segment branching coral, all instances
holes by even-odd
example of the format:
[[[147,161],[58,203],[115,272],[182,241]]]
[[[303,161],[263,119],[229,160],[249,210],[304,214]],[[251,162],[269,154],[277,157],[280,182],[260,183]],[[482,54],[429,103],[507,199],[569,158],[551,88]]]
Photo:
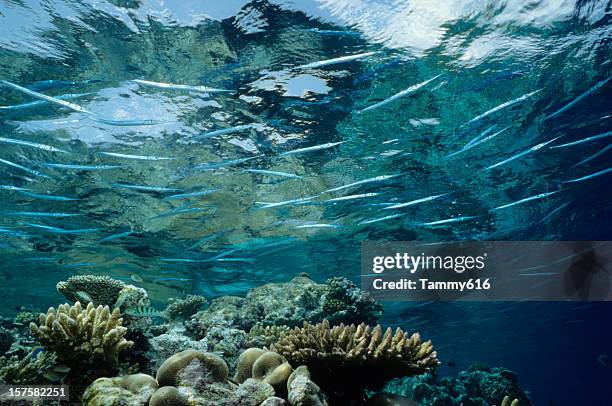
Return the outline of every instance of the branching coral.
[[[345,397],[349,391],[360,396],[366,387],[374,388],[379,387],[389,380],[395,377],[419,374],[430,370],[438,365],[437,355],[430,341],[422,342],[419,333],[409,335],[398,328],[395,333],[389,327],[385,332],[379,325],[373,328],[364,324],[346,326],[342,324],[331,328],[328,321],[315,325],[305,323],[303,328],[296,328],[269,348],[284,356],[293,366],[306,365],[313,375],[314,381],[324,385],[324,390],[334,395]]]
[[[252,347],[259,347],[270,346],[276,342],[286,334],[290,332],[291,328],[287,326],[264,326],[260,324],[255,324],[257,325],[253,326],[248,334],[248,340],[247,344]]]
[[[36,355],[29,355],[20,360],[16,355],[9,358],[4,357],[0,357],[0,381],[12,384],[40,384],[45,383],[46,379],[45,375],[54,368],[57,358],[54,353],[47,352],[43,352]]]
[[[32,333],[41,343],[44,347],[57,353],[60,359],[70,365],[90,365],[100,363],[107,364],[116,362],[117,353],[130,347],[134,344],[124,338],[127,330],[123,325],[118,308],[111,313],[108,306],[100,306],[96,307],[90,302],[84,310],[78,301],[72,307],[67,304],[60,305],[57,310],[49,307],[48,313],[40,315],[39,326],[31,322],[30,327]]]

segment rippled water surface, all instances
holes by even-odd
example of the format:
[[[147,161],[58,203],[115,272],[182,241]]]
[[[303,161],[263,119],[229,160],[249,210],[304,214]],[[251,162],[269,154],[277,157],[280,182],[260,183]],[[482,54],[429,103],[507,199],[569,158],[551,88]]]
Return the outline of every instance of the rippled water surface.
[[[0,78],[48,95],[66,97],[92,114],[48,103],[21,106],[37,99],[5,86],[0,93],[0,276],[4,313],[11,314],[22,306],[44,308],[61,300],[54,284],[73,274],[90,273],[139,280],[158,304],[185,291],[212,296],[243,293],[251,287],[307,272],[316,280],[340,274],[357,280],[361,240],[555,240],[610,240],[610,138],[612,127],[611,1],[440,1],[331,0],[309,1],[12,1],[0,2]],[[537,404],[609,404],[611,371],[597,364],[597,355],[611,352],[610,307],[602,304],[583,306],[559,304],[390,304],[386,306],[386,322],[419,329],[436,341],[439,351],[462,368],[476,360],[514,368]],[[159,88],[135,80],[210,87],[230,92]],[[438,197],[402,207],[393,206],[432,196]],[[388,99],[411,86],[419,87],[393,100]]]

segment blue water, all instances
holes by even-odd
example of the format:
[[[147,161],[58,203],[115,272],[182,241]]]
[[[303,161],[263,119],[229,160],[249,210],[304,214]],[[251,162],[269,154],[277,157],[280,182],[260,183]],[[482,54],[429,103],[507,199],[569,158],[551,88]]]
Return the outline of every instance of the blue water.
[[[26,188],[29,194],[0,188],[0,275],[3,314],[12,316],[20,307],[42,309],[64,300],[55,290],[55,283],[77,273],[106,274],[126,281],[136,274],[156,304],[189,291],[210,297],[245,293],[249,288],[307,272],[317,281],[340,274],[358,281],[361,240],[609,240],[611,236],[610,173],[567,184],[610,168],[610,137],[560,148],[549,148],[612,131],[612,81],[601,83],[611,77],[611,1],[348,1],[104,1],[55,1],[5,1],[0,4],[0,78],[52,96],[84,94],[71,100],[103,120],[92,120],[88,114],[48,104],[0,111],[0,137],[35,142],[68,151],[64,153],[0,141],[0,158],[23,168],[0,162],[0,184]],[[442,367],[442,374],[452,374],[478,360],[515,370],[536,405],[612,405],[611,370],[596,361],[600,354],[612,354],[611,306],[605,303],[440,303],[426,304],[386,303],[384,323],[418,330],[433,340],[441,359],[455,361],[456,368]],[[134,79],[228,89],[232,94],[161,89],[134,83]],[[0,95],[1,106],[13,106],[35,100],[4,86]],[[357,112],[438,75],[420,89],[374,110]],[[387,206],[448,192],[446,196],[397,211],[382,209]],[[450,157],[487,129],[500,135]],[[373,52],[358,59],[310,68],[301,65]],[[171,195],[211,189],[219,191],[189,199],[163,200]],[[198,139],[199,134],[247,124],[246,130]],[[398,176],[321,194],[329,189],[384,175]],[[492,212],[494,208],[554,190],[558,193]],[[560,139],[489,170],[485,169],[561,135]],[[301,176],[297,179],[253,173],[243,169],[280,171]],[[329,148],[282,156],[285,152],[330,143],[341,143]],[[179,191],[152,191],[121,188],[117,184],[167,188]],[[462,216],[470,218],[434,228],[423,224]],[[264,204],[311,197],[307,202],[266,208]],[[38,217],[23,212],[78,214],[71,217]],[[98,166],[93,170],[69,169],[47,164]],[[325,199],[362,194],[373,194],[335,203]],[[511,100],[516,101],[477,120],[469,121]],[[153,125],[133,125],[135,120],[157,120]],[[236,262],[210,260],[222,253]],[[39,195],[59,196],[76,200],[50,200]],[[401,213],[399,217],[376,222],[370,220]],[[101,242],[103,238],[132,231],[127,235]]]

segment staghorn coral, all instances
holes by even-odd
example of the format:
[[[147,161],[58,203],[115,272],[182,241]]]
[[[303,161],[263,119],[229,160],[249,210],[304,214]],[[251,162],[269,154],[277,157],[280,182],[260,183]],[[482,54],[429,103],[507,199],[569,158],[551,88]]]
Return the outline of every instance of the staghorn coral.
[[[29,384],[27,385],[47,383],[47,379],[46,375],[55,367],[57,361],[57,357],[54,353],[48,352],[41,352],[35,355],[29,354],[20,360],[16,355],[9,358],[5,357],[0,357],[0,381],[12,384]]]
[[[189,295],[183,299],[175,300],[170,303],[166,308],[164,312],[169,320],[182,320],[189,319],[193,315],[198,312],[203,305],[206,304],[206,300],[203,296],[197,295]]]
[[[135,405],[146,405],[153,394],[158,388],[158,384],[154,378],[145,374],[135,374],[112,378],[100,378],[94,381],[86,390],[83,395],[82,404],[88,406],[112,406]]]
[[[83,301],[82,295],[78,292],[85,292],[96,305],[105,305],[112,306],[117,300],[121,291],[126,285],[122,282],[111,278],[107,276],[85,275],[77,275],[68,278],[66,281],[60,281],[56,286],[57,290],[65,296],[69,300],[73,302]]]
[[[72,306],[66,304],[60,305],[57,310],[51,307],[46,314],[40,314],[39,326],[31,322],[30,327],[32,333],[41,343],[44,347],[57,353],[58,358],[70,366],[101,365],[111,365],[116,363],[118,353],[132,346],[134,342],[128,341],[124,338],[127,330],[123,325],[118,308],[111,313],[108,306],[100,306],[96,307],[90,302],[84,310],[78,301]]]
[[[398,328],[395,333],[389,328],[384,333],[380,325],[373,328],[364,324],[346,326],[342,324],[331,328],[327,320],[317,325],[305,323],[303,328],[296,328],[269,348],[286,357],[293,366],[306,365],[311,372],[315,381],[321,383],[326,393],[339,397],[354,396],[361,397],[365,388],[376,388],[381,386],[387,381],[395,377],[419,374],[429,371],[438,365],[437,355],[430,341],[422,342],[418,332],[410,336]]]

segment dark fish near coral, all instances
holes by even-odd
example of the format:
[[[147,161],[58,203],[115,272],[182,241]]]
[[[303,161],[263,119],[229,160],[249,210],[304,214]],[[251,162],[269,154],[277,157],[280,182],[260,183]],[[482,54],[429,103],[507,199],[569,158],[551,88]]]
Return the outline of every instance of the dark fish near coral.
[[[125,310],[125,314],[134,317],[150,317],[163,318],[167,318],[164,312],[158,310],[147,306],[132,306],[134,307],[129,307]]]

